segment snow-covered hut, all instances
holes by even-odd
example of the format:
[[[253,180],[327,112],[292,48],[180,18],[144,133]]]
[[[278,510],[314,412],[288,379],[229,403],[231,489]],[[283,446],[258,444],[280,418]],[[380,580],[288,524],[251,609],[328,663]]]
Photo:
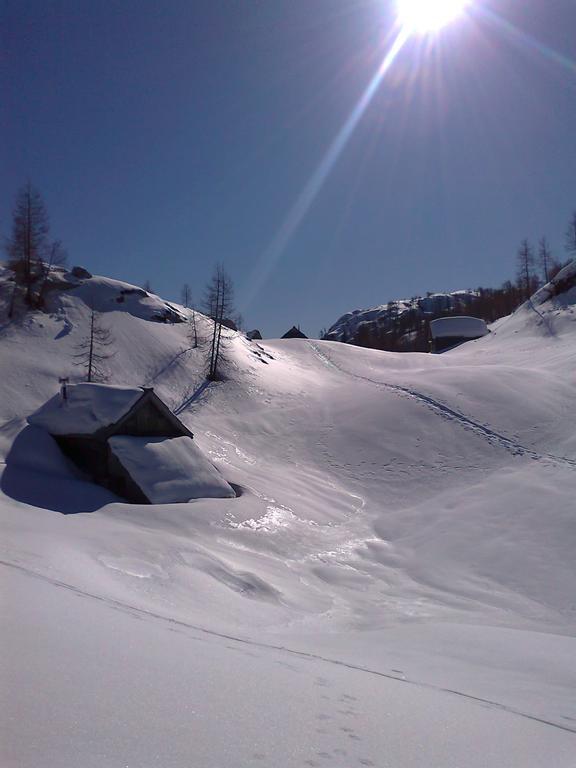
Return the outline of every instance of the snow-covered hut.
[[[443,352],[455,347],[463,343],[483,337],[489,333],[487,326],[484,320],[478,318],[465,316],[453,316],[451,317],[439,318],[430,322],[431,346],[431,351],[437,353]]]
[[[300,329],[300,327],[292,326],[293,327],[280,338],[285,339],[307,339],[307,337]]]
[[[193,435],[150,388],[122,387],[91,383],[63,386],[61,391],[27,419],[30,424],[44,429],[52,435],[62,450],[75,464],[95,481],[131,502],[152,504],[186,502],[195,498],[231,497],[235,495],[231,487],[193,442]]]
[[[251,341],[256,340],[262,340],[262,337],[263,338],[259,329],[253,329],[255,330],[249,331],[246,334],[247,339]]]

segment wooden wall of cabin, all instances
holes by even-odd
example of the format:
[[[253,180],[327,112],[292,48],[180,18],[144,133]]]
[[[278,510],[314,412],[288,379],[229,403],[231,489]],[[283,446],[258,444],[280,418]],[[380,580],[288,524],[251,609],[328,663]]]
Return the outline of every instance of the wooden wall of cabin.
[[[108,461],[108,476],[106,485],[112,492],[132,503],[143,504],[149,504],[150,502],[143,492],[111,450],[109,448]]]
[[[143,436],[158,437],[175,437],[182,436],[186,434],[182,429],[177,429],[176,425],[151,401],[146,401],[116,430],[114,430],[114,434],[119,435]]]
[[[103,484],[108,472],[108,447],[105,443],[90,436],[76,436],[72,437],[66,436],[54,436],[60,448],[67,457],[71,459],[76,466],[84,472],[92,479],[99,483]]]
[[[67,457],[92,480],[124,499],[133,503],[146,504],[151,503],[115,456],[113,455],[107,442],[89,436],[83,437],[54,436],[60,448]]]
[[[474,340],[473,338],[467,337],[438,337],[432,341],[432,351],[438,353],[454,348],[463,344]]]

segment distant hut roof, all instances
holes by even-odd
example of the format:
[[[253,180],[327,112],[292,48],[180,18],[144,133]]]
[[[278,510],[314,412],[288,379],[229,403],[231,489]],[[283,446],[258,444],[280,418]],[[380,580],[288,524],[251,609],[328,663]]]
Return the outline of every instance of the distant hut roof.
[[[125,387],[93,383],[81,383],[66,386],[66,400],[59,394],[55,395],[27,419],[29,424],[43,428],[54,436],[77,435],[90,435],[110,433],[146,401],[153,400],[155,406],[177,431],[180,435],[194,436],[189,431],[151,389],[139,387]]]
[[[292,339],[296,338],[303,339],[307,339],[307,336],[301,331],[299,327],[294,326],[282,336],[282,339]]]
[[[452,317],[439,318],[430,322],[430,331],[433,339],[444,338],[475,339],[485,336],[489,332],[486,324],[484,320],[478,318],[465,316],[456,316]]]

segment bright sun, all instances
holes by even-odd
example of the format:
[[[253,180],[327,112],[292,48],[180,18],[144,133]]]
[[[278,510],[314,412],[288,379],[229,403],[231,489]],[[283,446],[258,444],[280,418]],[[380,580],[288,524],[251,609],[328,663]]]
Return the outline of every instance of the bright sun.
[[[425,33],[437,30],[449,23],[463,11],[469,0],[397,0],[398,15],[401,26],[413,32]]]

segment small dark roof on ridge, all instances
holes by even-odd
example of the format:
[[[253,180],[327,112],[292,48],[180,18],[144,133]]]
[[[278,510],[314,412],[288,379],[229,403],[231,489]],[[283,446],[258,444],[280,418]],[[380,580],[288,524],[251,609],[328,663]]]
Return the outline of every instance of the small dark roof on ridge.
[[[280,338],[285,339],[298,338],[302,339],[306,339],[307,337],[298,327],[294,326]]]

